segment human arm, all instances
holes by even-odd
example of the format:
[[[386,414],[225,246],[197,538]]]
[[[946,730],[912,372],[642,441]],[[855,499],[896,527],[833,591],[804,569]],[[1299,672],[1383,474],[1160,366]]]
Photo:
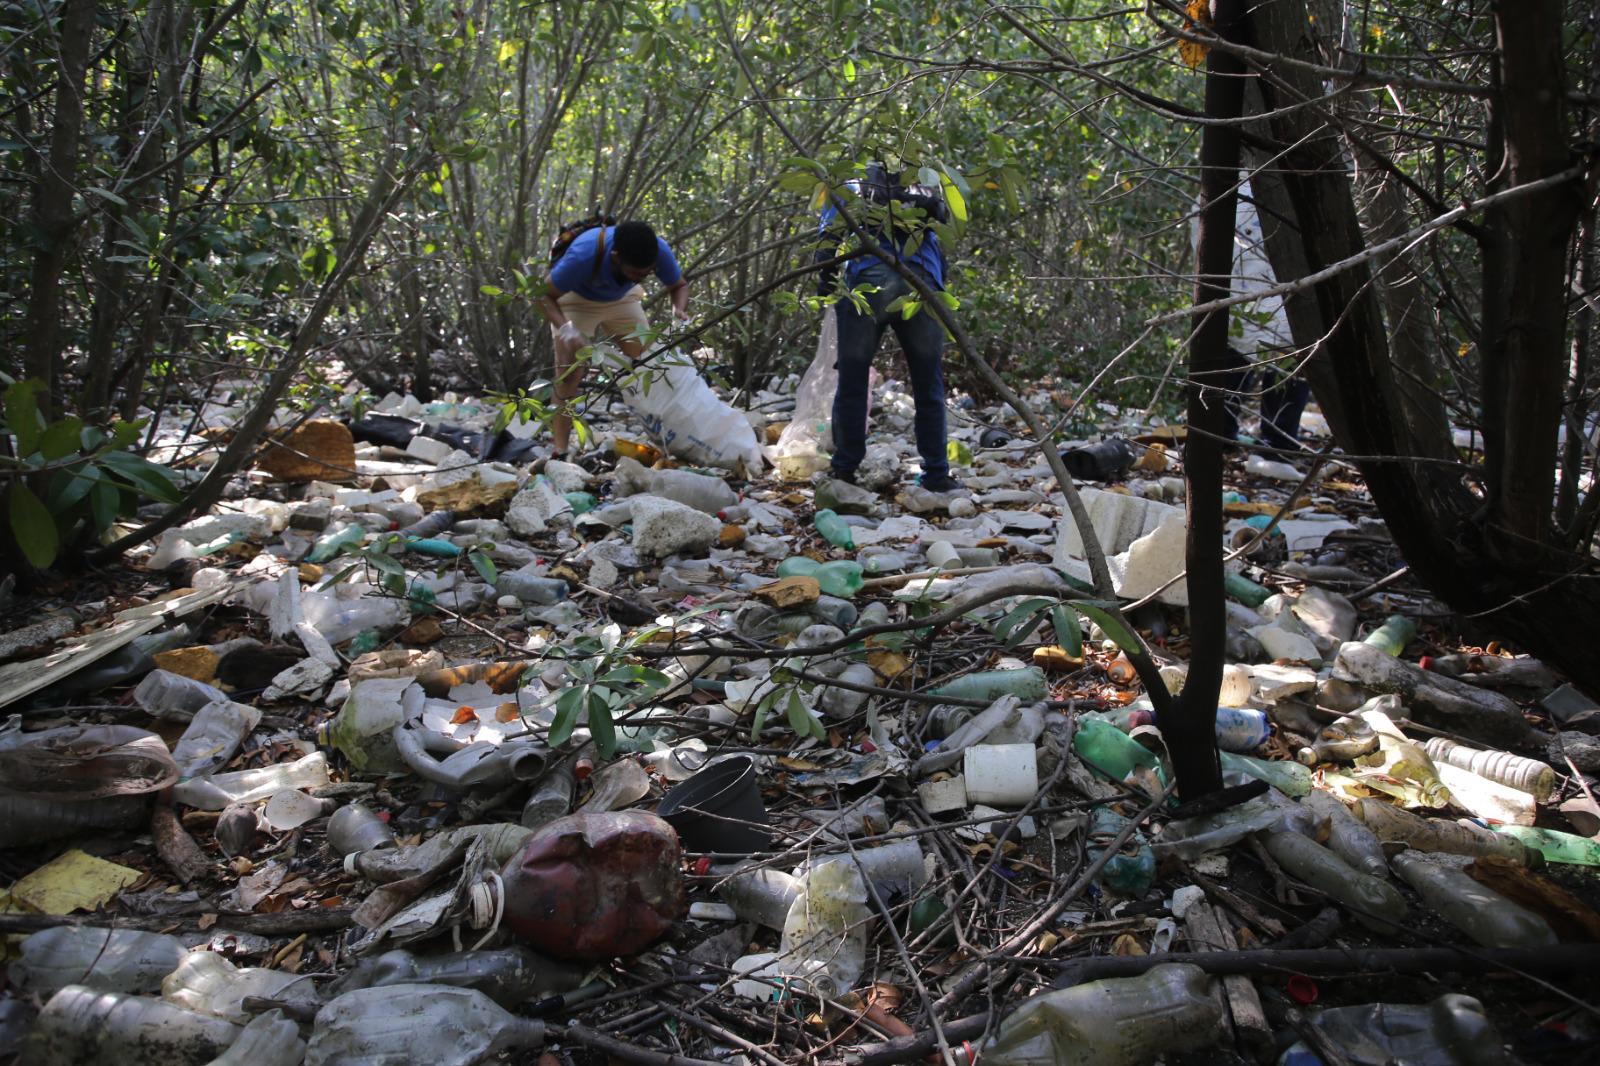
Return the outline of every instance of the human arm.
[[[674,320],[687,321],[690,317],[687,309],[689,300],[689,286],[686,280],[680,278],[676,284],[667,286],[665,290],[670,300]]]

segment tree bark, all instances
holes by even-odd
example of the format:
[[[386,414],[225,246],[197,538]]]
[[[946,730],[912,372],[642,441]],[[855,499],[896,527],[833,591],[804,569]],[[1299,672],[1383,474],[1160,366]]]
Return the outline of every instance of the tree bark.
[[[40,407],[47,412],[57,410],[60,398],[59,365],[62,346],[61,276],[66,266],[71,235],[76,225],[74,207],[84,110],[85,82],[97,5],[96,0],[64,0],[60,19],[56,99],[48,161],[43,164],[32,212],[36,243],[27,313],[23,364],[25,376],[46,382],[49,394],[40,398]]]

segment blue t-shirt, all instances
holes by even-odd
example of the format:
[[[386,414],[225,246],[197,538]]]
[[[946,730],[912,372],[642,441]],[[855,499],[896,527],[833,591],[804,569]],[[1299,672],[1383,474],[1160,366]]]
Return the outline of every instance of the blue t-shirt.
[[[946,262],[936,232],[930,227],[922,230],[922,242],[911,255],[905,258],[905,262],[917,268],[930,279],[935,288],[943,290],[946,270]],[[881,262],[871,252],[863,252],[846,263],[845,274],[846,285],[855,285],[859,276],[870,264]],[[821,214],[820,232],[826,233],[838,214],[836,207],[831,201]],[[886,234],[880,233],[875,235],[880,245],[903,256],[905,243],[909,240],[909,234],[896,244],[885,238]],[[853,211],[853,217],[860,217]]]
[[[563,292],[573,292],[587,299],[599,302],[610,302],[622,299],[637,283],[618,275],[611,261],[613,227],[595,227],[579,235],[550,272],[548,281]],[[682,280],[681,269],[667,243],[658,236],[658,251],[653,270],[664,286],[674,286]],[[597,265],[597,244],[604,232],[605,247]]]

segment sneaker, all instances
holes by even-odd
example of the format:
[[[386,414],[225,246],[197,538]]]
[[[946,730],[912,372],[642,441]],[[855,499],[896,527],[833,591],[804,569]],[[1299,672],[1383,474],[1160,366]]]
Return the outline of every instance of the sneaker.
[[[919,484],[924,488],[932,492],[941,493],[952,492],[961,489],[961,484],[947,474],[939,475],[932,475],[924,474],[919,479]]]
[[[857,483],[854,471],[847,472],[841,471],[835,468],[830,468],[827,472],[826,476],[834,480],[839,481],[853,485]]]

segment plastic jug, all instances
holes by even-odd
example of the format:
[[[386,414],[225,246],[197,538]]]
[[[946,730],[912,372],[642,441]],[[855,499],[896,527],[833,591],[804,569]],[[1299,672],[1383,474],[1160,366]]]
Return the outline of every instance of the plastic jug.
[[[240,1027],[223,1019],[181,1009],[162,1000],[88,988],[81,985],[68,985],[57,992],[44,1007],[25,1045],[22,1060],[33,1066],[78,1066],[97,1061],[118,1066],[200,1066],[226,1051],[240,1034]]]
[[[7,981],[17,990],[46,997],[69,985],[80,985],[91,989],[130,993],[159,992],[163,979],[177,967],[188,951],[182,941],[172,935],[132,930],[68,925],[42,930],[26,937],[20,944],[20,958],[14,959],[7,968]]]
[[[1333,852],[1301,834],[1280,830],[1271,830],[1261,834],[1260,838],[1270,855],[1290,874],[1320,890],[1351,909],[1358,921],[1380,932],[1388,932],[1405,920],[1408,909],[1404,899],[1390,884],[1355,869]]]
[[[334,1066],[349,1063],[427,1063],[431,1066],[471,1066],[504,1050],[542,1047],[545,1037],[544,1023],[512,1015],[479,991],[440,984],[402,984],[352,990],[337,997],[319,1011],[305,1057],[306,1066]]]
[[[986,1066],[1144,1066],[1166,1053],[1197,1049],[1213,1044],[1223,1036],[1225,1008],[1218,986],[1197,966],[1169,962],[1153,967],[1140,977],[1100,980],[1031,997],[1001,1022],[994,1036],[983,1046],[979,1059]]]
[[[1543,918],[1488,888],[1460,870],[1430,861],[1416,854],[1401,852],[1391,861],[1395,872],[1415,890],[1427,905],[1479,944],[1488,947],[1531,948],[1557,944],[1557,936]]]

